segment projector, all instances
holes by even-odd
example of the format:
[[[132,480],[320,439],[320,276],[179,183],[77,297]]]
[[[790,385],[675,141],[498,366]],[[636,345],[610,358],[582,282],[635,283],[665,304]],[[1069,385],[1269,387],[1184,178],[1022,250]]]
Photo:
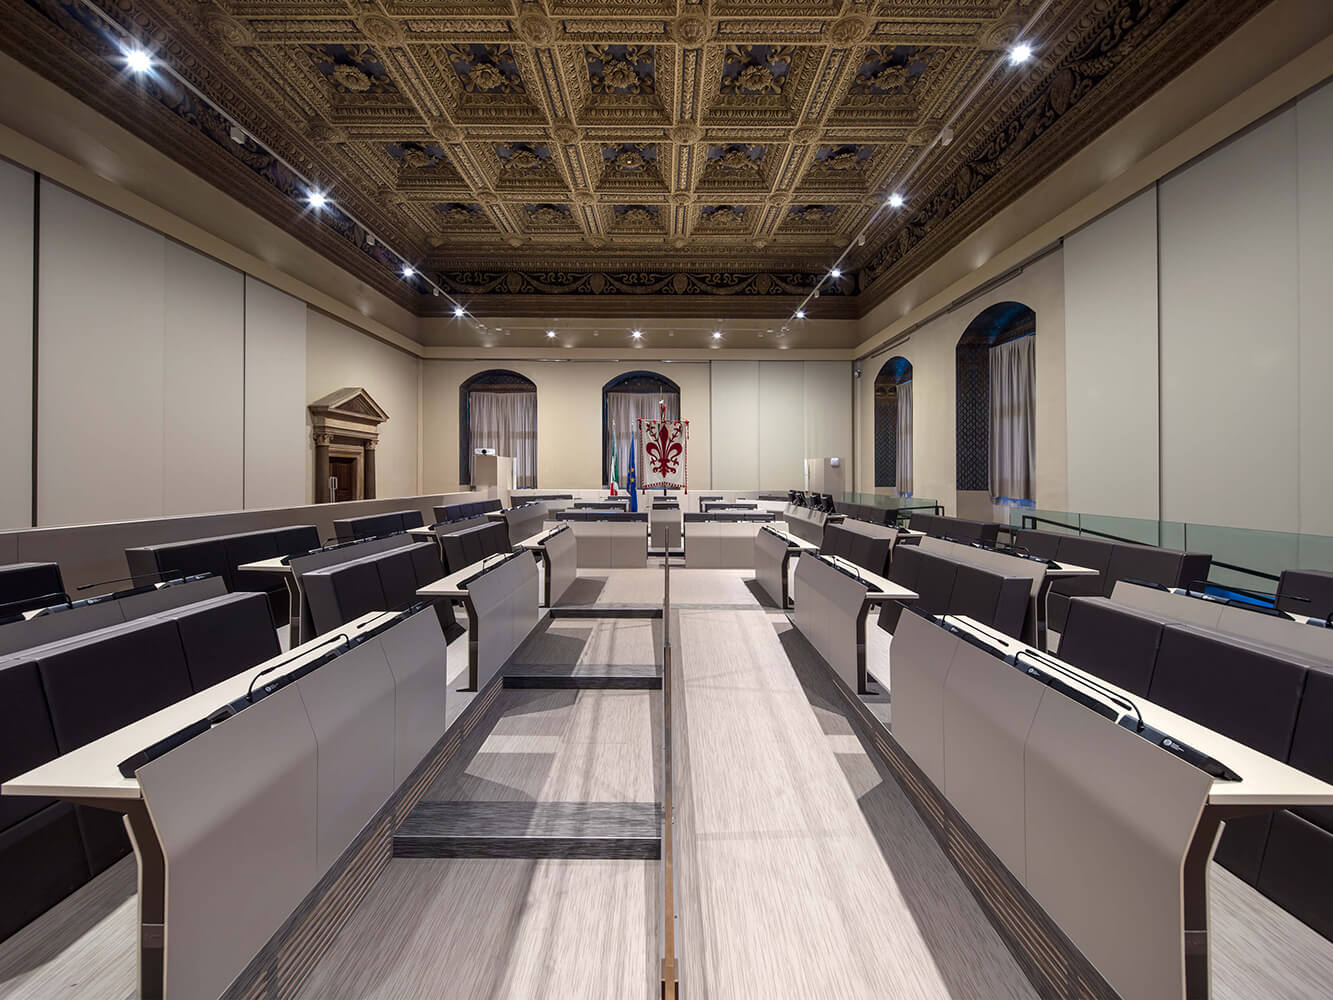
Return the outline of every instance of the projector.
[[[476,448],[473,452],[477,455],[490,455],[492,456],[497,454],[496,450],[492,448]]]

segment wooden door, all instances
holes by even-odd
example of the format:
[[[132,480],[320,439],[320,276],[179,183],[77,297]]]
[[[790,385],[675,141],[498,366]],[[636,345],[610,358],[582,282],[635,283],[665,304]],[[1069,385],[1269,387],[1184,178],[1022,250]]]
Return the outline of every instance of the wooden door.
[[[342,502],[354,500],[356,496],[356,488],[354,480],[357,464],[355,458],[348,458],[330,457],[330,476],[337,478],[337,486],[332,498],[333,502]]]

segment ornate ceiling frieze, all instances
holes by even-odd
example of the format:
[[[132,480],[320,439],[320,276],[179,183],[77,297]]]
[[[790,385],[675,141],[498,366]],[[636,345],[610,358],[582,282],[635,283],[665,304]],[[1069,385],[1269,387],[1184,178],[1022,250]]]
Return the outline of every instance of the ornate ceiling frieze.
[[[194,85],[229,109],[252,140],[232,141],[231,123],[165,75],[137,82],[121,71],[103,26],[76,0],[4,0],[10,13],[0,47],[409,308],[430,315],[443,303],[400,275],[391,255],[346,213],[359,219],[480,311],[498,313],[536,296],[571,296],[581,303],[637,296],[716,298],[722,311],[805,295],[847,246],[846,277],[824,289],[815,311],[856,316],[909,280],[1263,7],[1264,0],[1054,0],[1032,33],[1039,58],[1021,70],[1001,69],[962,107],[1037,7],[1033,0],[580,0],[102,0],[102,7]],[[318,214],[302,209],[303,186],[284,162],[336,192],[336,208]],[[874,214],[887,194],[902,187],[909,196],[904,212]],[[942,125],[955,117],[951,145],[936,143]],[[928,154],[905,186],[902,174],[925,147]],[[855,237],[874,218],[864,246]]]

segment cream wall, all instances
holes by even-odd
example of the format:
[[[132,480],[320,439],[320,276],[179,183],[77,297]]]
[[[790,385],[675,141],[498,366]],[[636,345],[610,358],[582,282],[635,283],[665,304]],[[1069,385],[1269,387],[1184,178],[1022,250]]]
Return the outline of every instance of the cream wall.
[[[5,431],[0,438],[0,512],[0,530],[31,525],[32,409],[32,347],[33,343],[32,308],[34,219],[32,214],[34,178],[30,172],[0,161],[0,301],[5,304],[0,316],[0,422]]]
[[[424,485],[427,492],[441,492],[458,486],[459,450],[459,389],[462,382],[478,372],[501,367],[529,377],[537,385],[538,455],[538,485],[542,488],[598,488],[605,478],[601,467],[602,387],[611,379],[630,370],[656,371],[680,386],[682,417],[691,421],[687,462],[690,490],[710,488],[711,430],[709,367],[706,363],[663,363],[496,361],[423,361]]]
[[[862,376],[854,382],[857,429],[856,491],[874,493],[874,440],[873,381],[888,358],[903,355],[913,366],[914,495],[939,500],[948,514],[957,512],[955,347],[966,328],[985,308],[1002,301],[1019,301],[1036,312],[1036,501],[1039,507],[1064,511],[1067,501],[1064,278],[1062,256],[1059,250],[1033,262],[1016,275],[913,331],[906,340],[861,364]]]
[[[354,386],[364,388],[391,418],[380,426],[376,464],[376,493],[381,497],[417,495],[420,491],[418,480],[418,435],[419,379],[421,360],[374,339],[311,307],[306,312],[305,400],[307,404],[337,389]],[[305,490],[308,502],[313,502],[313,438],[307,409],[303,447],[305,455]]]

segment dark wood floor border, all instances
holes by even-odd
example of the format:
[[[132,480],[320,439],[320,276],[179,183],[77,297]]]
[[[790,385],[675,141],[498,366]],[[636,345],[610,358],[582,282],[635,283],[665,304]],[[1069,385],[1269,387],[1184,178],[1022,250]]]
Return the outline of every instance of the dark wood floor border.
[[[377,813],[219,1000],[291,1000],[299,991],[392,858],[394,832],[420,800],[469,735],[486,716],[503,687],[503,674],[497,674],[476,696],[389,801]]]
[[[963,818],[898,743],[887,728],[843,682],[830,667],[823,665],[851,712],[852,719],[877,750],[1010,951],[1042,1000],[1120,1000],[1119,996]]]

